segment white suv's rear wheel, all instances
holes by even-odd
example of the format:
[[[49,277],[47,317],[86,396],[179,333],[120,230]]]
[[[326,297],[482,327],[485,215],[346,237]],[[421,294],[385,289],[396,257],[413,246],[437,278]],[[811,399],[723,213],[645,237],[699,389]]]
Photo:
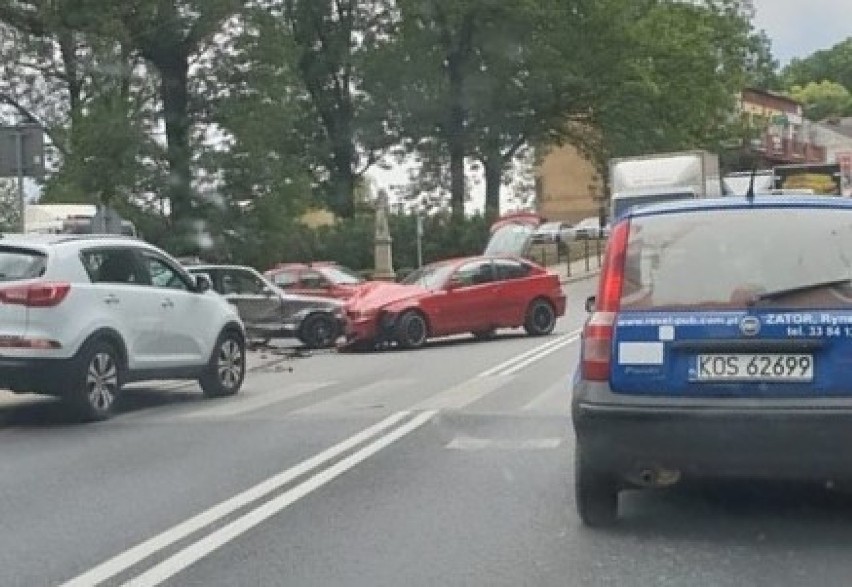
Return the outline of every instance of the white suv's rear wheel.
[[[207,367],[199,382],[205,395],[209,397],[222,397],[237,394],[244,380],[246,369],[246,355],[245,342],[242,336],[235,331],[227,330],[220,335],[213,354]]]
[[[82,419],[89,421],[104,420],[111,416],[120,390],[122,378],[122,368],[119,355],[113,345],[105,341],[96,341],[86,345],[80,354],[76,365],[72,389],[68,391],[66,398]]]

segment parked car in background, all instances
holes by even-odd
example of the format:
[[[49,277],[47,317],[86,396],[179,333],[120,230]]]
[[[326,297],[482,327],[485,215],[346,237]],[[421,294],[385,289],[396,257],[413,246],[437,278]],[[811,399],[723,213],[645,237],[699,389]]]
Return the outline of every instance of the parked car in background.
[[[342,330],[342,302],[332,299],[286,293],[251,267],[231,265],[196,264],[188,268],[191,273],[207,275],[216,291],[236,307],[244,323],[249,338],[265,341],[276,338],[296,338],[309,348],[328,348],[334,345]]]
[[[600,217],[586,217],[572,227],[571,231],[576,240],[584,240],[601,238],[605,238],[608,234],[609,230],[608,226],[602,227],[600,221]]]
[[[198,379],[205,395],[212,397],[233,395],[239,391],[246,371],[244,330],[236,311],[219,296],[209,291],[210,283],[203,277],[193,277],[164,251],[131,237],[88,235],[3,235],[0,249],[0,389],[54,395],[63,399],[84,420],[100,420],[111,416],[124,383],[158,379]]]
[[[531,236],[531,244],[568,243],[575,239],[573,228],[569,223],[555,221],[553,222],[544,222],[535,229]]]
[[[612,228],[596,297],[586,304],[591,313],[583,330],[580,363],[573,389],[572,417],[576,434],[575,477],[576,504],[583,523],[596,526],[615,522],[620,491],[627,489],[667,487],[684,480],[710,477],[817,481],[821,483],[852,480],[852,452],[845,450],[852,440],[852,386],[850,382],[852,343],[852,204],[847,198],[758,196],[752,199],[732,196],[725,199],[697,199],[633,209]]]
[[[346,304],[345,346],[355,348],[374,348],[378,343],[393,342],[404,348],[420,348],[430,338],[470,332],[479,339],[491,338],[498,328],[524,328],[529,335],[545,335],[551,333],[558,317],[565,313],[565,297],[557,276],[532,262],[514,257],[479,256],[444,261],[425,266],[411,274],[401,283],[373,283],[363,287]]]
[[[344,300],[350,298],[365,281],[355,272],[345,267],[332,262],[318,262],[320,263],[302,264],[295,263],[279,265],[265,272],[265,276],[277,286],[286,291],[292,293],[334,298]]]

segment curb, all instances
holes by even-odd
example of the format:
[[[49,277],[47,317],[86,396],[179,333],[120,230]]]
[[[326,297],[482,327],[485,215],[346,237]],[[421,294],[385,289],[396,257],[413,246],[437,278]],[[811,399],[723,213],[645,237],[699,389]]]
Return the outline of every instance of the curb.
[[[577,282],[582,281],[593,278],[600,274],[601,269],[595,269],[581,275],[576,275],[560,279],[560,284],[564,285]]]

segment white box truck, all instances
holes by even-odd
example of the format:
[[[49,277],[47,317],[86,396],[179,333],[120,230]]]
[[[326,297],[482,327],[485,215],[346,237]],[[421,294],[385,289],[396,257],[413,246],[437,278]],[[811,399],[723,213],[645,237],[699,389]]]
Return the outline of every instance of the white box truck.
[[[59,234],[80,234],[101,233],[122,234],[128,236],[137,236],[136,229],[132,222],[122,219],[118,214],[111,210],[99,207],[93,204],[28,204],[25,209],[25,229],[26,233]]]
[[[611,195],[610,218],[611,222],[619,218],[631,207],[684,199],[712,197],[722,196],[722,185],[717,155],[706,151],[696,150],[611,159],[609,163],[609,186]]]

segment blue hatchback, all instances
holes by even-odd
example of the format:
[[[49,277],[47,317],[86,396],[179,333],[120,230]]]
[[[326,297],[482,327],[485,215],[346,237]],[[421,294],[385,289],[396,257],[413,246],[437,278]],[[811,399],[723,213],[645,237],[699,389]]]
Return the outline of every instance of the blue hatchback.
[[[714,477],[837,480],[852,480],[852,396],[852,202],[836,197],[758,197],[686,201],[644,208],[627,214],[612,229],[596,298],[589,300],[590,315],[583,332],[581,360],[574,386],[572,414],[576,436],[576,501],[581,520],[588,525],[606,525],[617,518],[619,492],[624,489],[669,486],[687,477]]]

